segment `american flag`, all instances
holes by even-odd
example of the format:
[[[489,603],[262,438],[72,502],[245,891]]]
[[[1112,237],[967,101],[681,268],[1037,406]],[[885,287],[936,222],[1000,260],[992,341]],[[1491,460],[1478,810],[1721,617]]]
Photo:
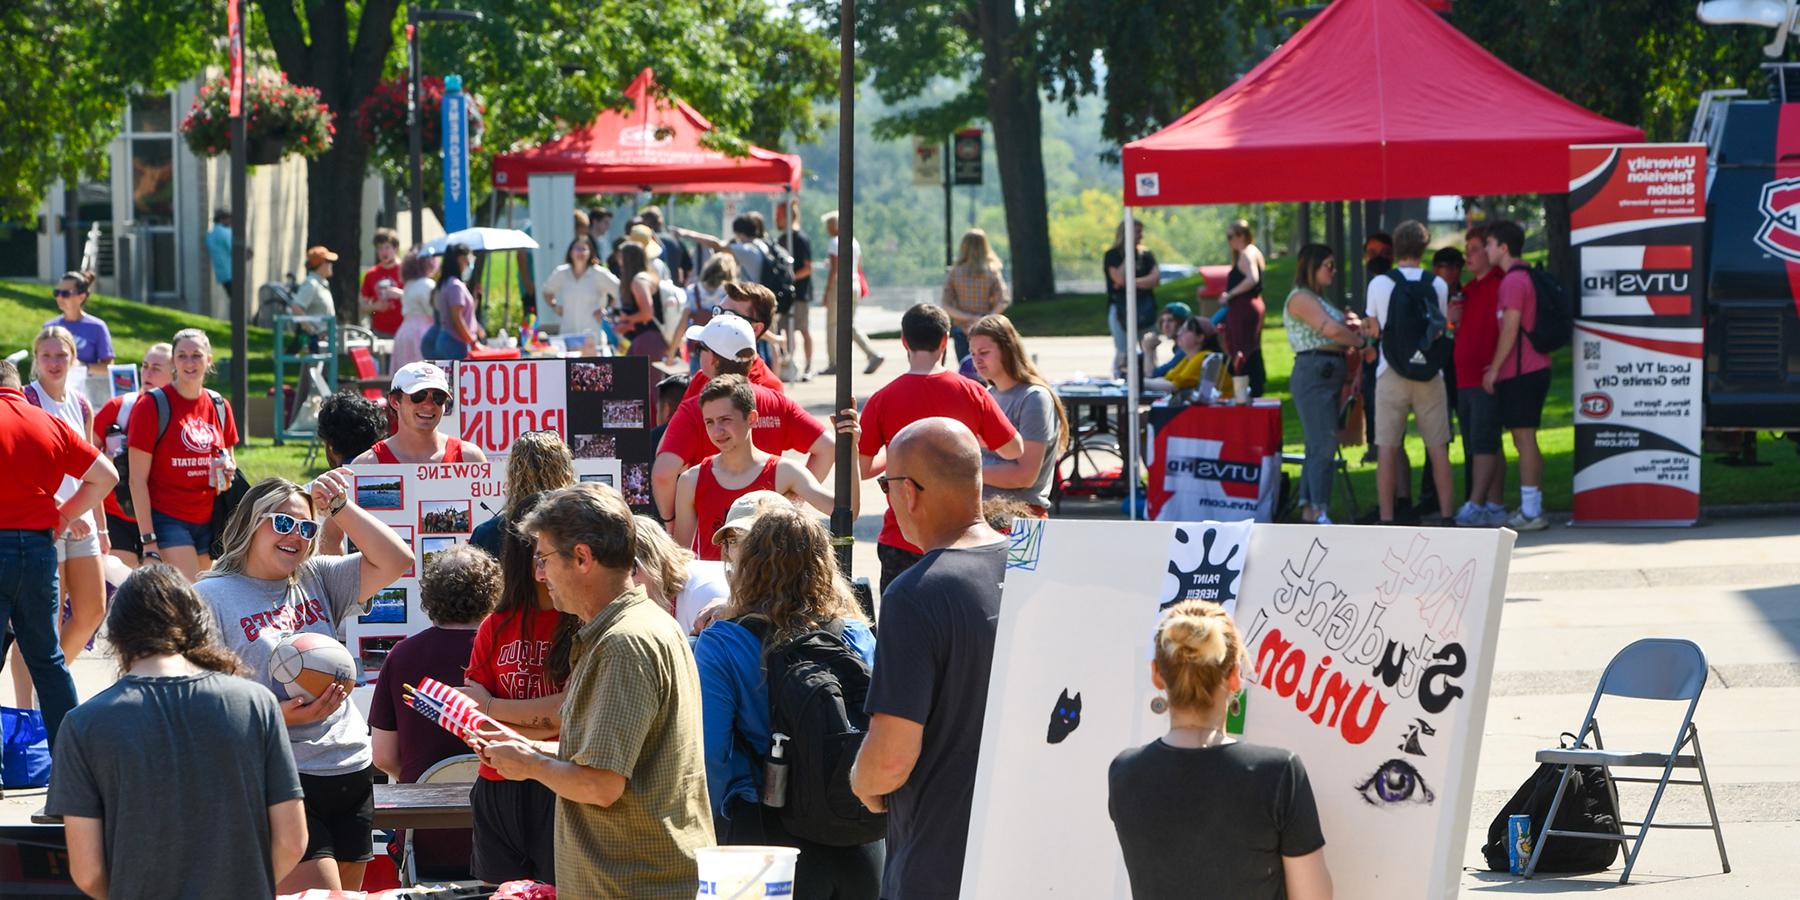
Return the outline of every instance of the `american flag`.
[[[464,740],[479,726],[502,727],[493,719],[480,712],[471,698],[437,680],[427,677],[416,688],[407,684],[407,698],[412,708],[421,715]]]

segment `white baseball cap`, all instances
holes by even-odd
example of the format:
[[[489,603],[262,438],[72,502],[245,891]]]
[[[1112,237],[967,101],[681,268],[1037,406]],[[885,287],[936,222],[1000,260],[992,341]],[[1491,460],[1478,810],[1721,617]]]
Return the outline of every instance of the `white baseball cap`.
[[[451,393],[447,375],[444,370],[432,363],[424,361],[418,361],[407,364],[395,372],[392,378],[390,391],[409,395],[422,390],[433,389],[441,390],[447,395]]]
[[[743,532],[748,530],[755,521],[759,513],[768,507],[777,504],[782,504],[790,507],[794,505],[787,497],[777,492],[768,490],[759,490],[744,494],[733,501],[727,513],[726,520],[715,532],[712,539],[713,543],[718,543],[731,532]]]
[[[750,322],[741,316],[721,313],[716,315],[704,326],[690,326],[685,333],[686,340],[701,342],[710,350],[724,359],[733,360],[747,359],[754,355],[756,341]]]

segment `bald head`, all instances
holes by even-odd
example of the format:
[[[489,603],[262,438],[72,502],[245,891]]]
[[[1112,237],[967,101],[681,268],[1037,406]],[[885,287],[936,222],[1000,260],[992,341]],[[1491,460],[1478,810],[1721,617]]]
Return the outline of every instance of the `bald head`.
[[[943,416],[919,420],[902,429],[891,441],[889,447],[889,469],[900,468],[902,473],[931,488],[935,487],[952,496],[965,492],[978,499],[981,489],[981,457],[980,446],[974,434],[960,421]]]

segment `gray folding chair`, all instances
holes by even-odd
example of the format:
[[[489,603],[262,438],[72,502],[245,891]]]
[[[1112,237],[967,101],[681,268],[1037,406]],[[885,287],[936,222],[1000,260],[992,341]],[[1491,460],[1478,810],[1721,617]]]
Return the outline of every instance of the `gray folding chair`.
[[[1548,837],[1615,840],[1629,847],[1620,883],[1626,884],[1650,828],[1713,830],[1724,873],[1731,871],[1705,766],[1697,727],[1691,720],[1709,673],[1703,650],[1693,642],[1681,639],[1653,638],[1635,641],[1617,654],[1605,669],[1573,748],[1556,748],[1537,751],[1537,762],[1562,766],[1562,777],[1543,826],[1534,841],[1532,854],[1522,874],[1529,879],[1534,873]],[[1658,785],[1641,822],[1620,821],[1620,826],[1636,826],[1636,834],[1608,834],[1554,830],[1549,826],[1554,822],[1574,766],[1601,767],[1609,777],[1614,808],[1618,808],[1617,791],[1610,782],[1631,782]],[[1607,750],[1603,744],[1594,714],[1603,695],[1666,701],[1688,701],[1674,745],[1668,752]],[[1711,823],[1652,824],[1665,787],[1670,784],[1701,786],[1704,793]],[[1662,768],[1660,778],[1613,777],[1611,767]],[[1698,769],[1699,780],[1673,780],[1670,775],[1676,767]],[[1578,747],[1592,734],[1594,750]],[[1691,744],[1692,754],[1681,752]]]

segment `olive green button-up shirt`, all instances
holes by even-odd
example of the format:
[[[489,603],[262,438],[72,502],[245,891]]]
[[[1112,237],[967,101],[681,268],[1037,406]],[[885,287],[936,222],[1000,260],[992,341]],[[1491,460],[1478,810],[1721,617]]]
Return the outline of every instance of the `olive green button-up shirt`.
[[[615,772],[628,779],[623,795],[608,808],[557,798],[555,862],[559,895],[582,900],[613,898],[691,900],[697,890],[696,848],[715,845],[704,770],[700,684],[690,646],[673,618],[651,602],[640,585],[619,596],[576,633],[573,646],[574,664],[562,703],[561,759],[578,765]]]

